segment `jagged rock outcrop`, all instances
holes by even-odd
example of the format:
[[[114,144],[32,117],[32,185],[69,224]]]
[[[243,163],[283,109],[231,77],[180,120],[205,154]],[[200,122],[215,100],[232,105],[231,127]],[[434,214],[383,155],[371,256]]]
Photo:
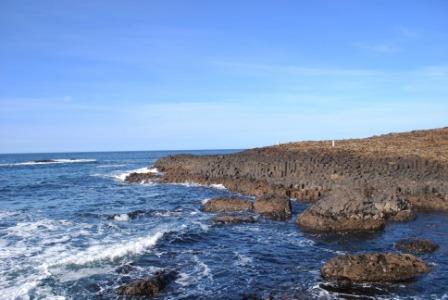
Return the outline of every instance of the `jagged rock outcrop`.
[[[168,271],[164,270],[156,273],[150,278],[138,280],[124,285],[118,288],[117,288],[116,292],[121,295],[130,296],[142,296],[151,297],[155,296],[161,292],[170,283],[176,279],[177,273],[174,271]]]
[[[396,282],[409,280],[415,278],[417,275],[429,272],[430,269],[426,263],[413,255],[407,254],[377,253],[368,253],[370,254],[347,255],[338,256],[331,259],[322,266],[320,271],[323,278],[329,280],[349,280],[353,282]]]
[[[231,198],[225,199],[227,198],[218,198],[216,199],[212,199],[203,204],[202,210],[206,212],[226,212],[245,211],[249,211],[253,210],[253,203],[250,201],[241,199]]]
[[[406,240],[401,240],[396,243],[395,248],[403,252],[411,253],[416,254],[430,253],[435,251],[438,247],[439,246],[430,240],[426,239],[404,239]]]
[[[333,186],[333,188],[325,197],[313,204],[298,217],[296,222],[306,230],[322,232],[331,231],[369,231],[382,229],[388,219],[401,221],[413,219],[414,215],[411,204],[393,194],[386,193],[366,186],[356,187],[350,187],[348,184],[342,185]]]

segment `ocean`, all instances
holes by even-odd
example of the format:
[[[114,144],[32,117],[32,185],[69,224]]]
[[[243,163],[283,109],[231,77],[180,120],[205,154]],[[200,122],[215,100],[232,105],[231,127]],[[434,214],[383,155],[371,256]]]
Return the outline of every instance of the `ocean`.
[[[288,299],[296,297],[324,299],[448,299],[448,214],[436,213],[420,213],[414,222],[389,224],[384,231],[370,234],[330,235],[309,234],[302,232],[295,222],[296,216],[306,208],[306,204],[293,200],[293,218],[287,222],[275,221],[259,218],[257,223],[234,225],[212,225],[212,214],[200,212],[201,204],[214,197],[236,195],[221,186],[203,186],[192,183],[178,184],[128,184],[122,179],[133,170],[146,170],[160,157],[186,152],[165,151],[137,152],[17,154],[0,155],[0,299],[110,299],[119,298],[114,290],[121,285],[149,275],[160,269],[172,269],[178,271],[178,277],[157,299],[239,299],[252,296]],[[324,288],[319,269],[325,261],[338,254],[378,251],[395,251],[393,245],[397,240],[411,237],[430,238],[441,246],[436,252],[421,256],[432,266],[432,272],[411,282],[388,284],[364,284],[342,294]],[[187,152],[198,155],[236,152],[228,150]]]

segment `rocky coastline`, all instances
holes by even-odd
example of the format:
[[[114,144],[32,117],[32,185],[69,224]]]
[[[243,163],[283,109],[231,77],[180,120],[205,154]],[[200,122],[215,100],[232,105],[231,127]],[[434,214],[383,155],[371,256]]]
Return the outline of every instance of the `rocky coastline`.
[[[213,199],[203,205],[202,211],[218,214],[214,218],[215,224],[227,225],[256,222],[258,215],[279,221],[291,219],[291,200],[303,201],[309,204],[308,208],[297,216],[296,223],[302,231],[323,233],[330,232],[380,231],[390,222],[405,222],[413,220],[421,210],[430,210],[448,212],[448,128],[384,135],[363,139],[292,143],[248,150],[233,154],[200,156],[186,155],[169,156],[158,160],[154,166],[162,173],[158,174],[131,174],[125,179],[129,182],[144,182],[179,183],[192,182],[207,185],[219,184],[225,186],[228,190],[255,197],[255,201],[239,199]],[[342,282],[345,287],[350,286],[352,282],[390,282],[408,280],[430,271],[428,265],[420,259],[410,254],[382,253],[337,256],[321,266],[321,274],[324,279]],[[438,247],[429,241],[399,241],[395,249],[416,254],[427,251],[433,251]]]

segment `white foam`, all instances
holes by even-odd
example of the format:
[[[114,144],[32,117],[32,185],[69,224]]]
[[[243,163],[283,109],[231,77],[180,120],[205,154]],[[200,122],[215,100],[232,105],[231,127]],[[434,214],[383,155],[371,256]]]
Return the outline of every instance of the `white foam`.
[[[236,265],[243,266],[251,264],[253,260],[252,258],[244,255],[237,252],[235,252],[235,254],[237,258]]]
[[[49,263],[49,266],[54,265],[65,265],[69,264],[82,265],[99,260],[108,260],[113,261],[127,255],[136,255],[144,253],[149,248],[153,247],[157,242],[168,230],[162,230],[147,236],[137,238],[133,240],[127,241],[125,243],[121,242],[114,244],[102,244],[91,246],[87,249],[74,254],[70,254],[65,257]]]
[[[133,173],[137,173],[142,174],[150,173],[158,175],[159,175],[163,174],[157,170],[159,169],[155,168],[143,167],[145,168],[141,168],[127,171],[112,175],[112,177],[113,177],[121,181],[125,181],[126,177]]]
[[[209,279],[209,280],[213,280],[213,277],[210,268],[195,255],[193,258],[198,268],[199,274],[200,272],[201,277],[205,277]]]
[[[16,163],[0,164],[0,166],[18,166],[37,165],[60,164],[73,163],[83,163],[96,162],[96,159],[51,159],[48,161],[29,161]]]
[[[222,184],[211,184],[210,187],[217,189],[226,190],[227,188]]]
[[[129,218],[128,214],[123,214],[119,215],[115,215],[114,218],[115,221],[128,221],[129,219]]]
[[[70,271],[68,272],[64,270],[61,270],[61,276],[59,277],[59,281],[63,283],[66,282],[74,281],[78,280],[82,278],[93,276],[93,275],[104,274],[110,273],[114,271],[114,268],[110,267],[105,267],[101,268],[85,268],[74,271]]]
[[[200,202],[204,205],[212,199],[210,198],[205,198],[207,199],[204,199]]]
[[[185,181],[187,182],[179,183],[171,183],[174,185],[179,185],[189,187],[205,187],[217,189],[222,190],[227,190],[227,188],[222,184],[209,184],[211,185],[200,184],[195,182]]]

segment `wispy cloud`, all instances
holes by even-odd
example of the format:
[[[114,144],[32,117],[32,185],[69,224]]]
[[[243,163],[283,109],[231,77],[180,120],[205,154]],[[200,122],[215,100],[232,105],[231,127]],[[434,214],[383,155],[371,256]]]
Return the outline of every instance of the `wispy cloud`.
[[[384,54],[396,53],[401,51],[401,49],[395,45],[383,43],[375,44],[358,43],[356,46],[361,49],[373,52]]]

